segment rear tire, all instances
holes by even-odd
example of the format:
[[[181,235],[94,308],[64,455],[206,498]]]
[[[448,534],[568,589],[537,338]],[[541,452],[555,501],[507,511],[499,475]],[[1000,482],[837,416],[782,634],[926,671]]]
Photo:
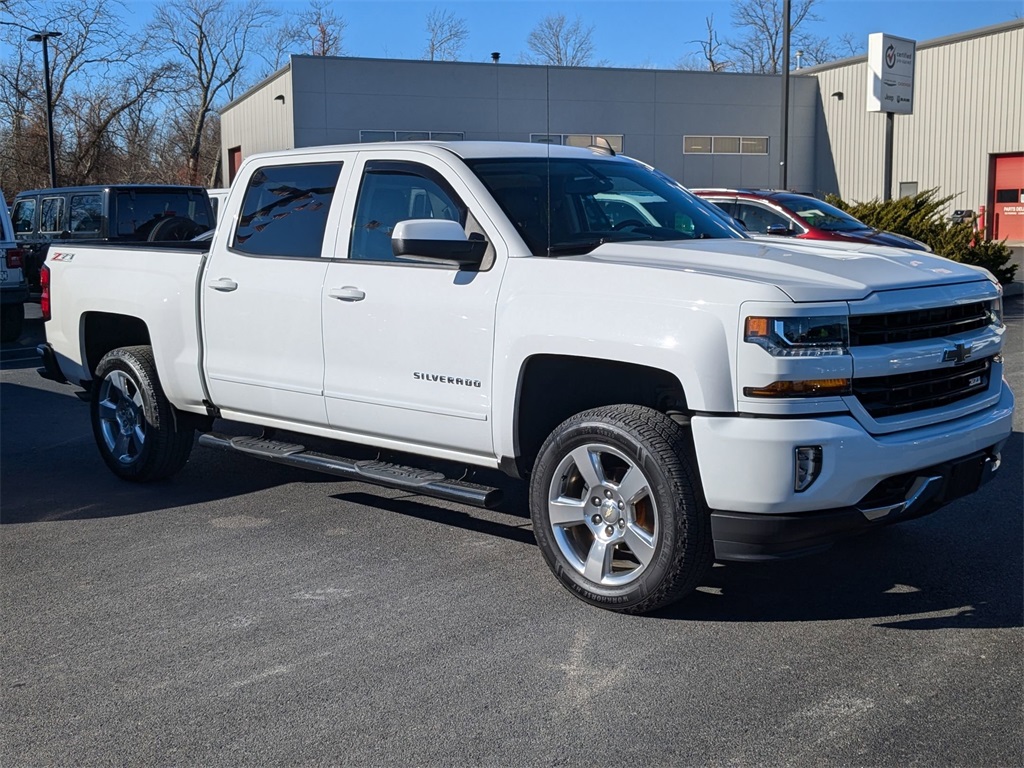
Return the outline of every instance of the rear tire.
[[[100,360],[91,391],[91,413],[94,436],[104,462],[120,478],[140,483],[167,478],[181,469],[188,460],[194,441],[194,419],[174,408],[164,395],[158,379],[152,349],[146,345],[114,349]]]
[[[552,572],[574,595],[591,604],[618,612],[646,613],[680,599],[700,585],[714,561],[709,511],[703,499],[688,434],[666,414],[633,404],[600,407],[569,418],[552,433],[542,447],[531,478],[531,510],[536,540]]]
[[[0,342],[7,343],[16,341],[21,336],[24,324],[25,312],[23,303],[12,303],[3,305],[0,309]]]

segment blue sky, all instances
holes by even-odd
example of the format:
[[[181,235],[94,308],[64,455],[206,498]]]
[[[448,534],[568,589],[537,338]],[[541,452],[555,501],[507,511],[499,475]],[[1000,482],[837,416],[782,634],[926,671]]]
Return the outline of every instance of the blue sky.
[[[525,50],[528,33],[545,15],[559,12],[593,26],[595,61],[612,66],[670,68],[687,55],[700,55],[698,41],[705,32],[705,17],[712,14],[721,38],[729,37],[732,0],[586,0],[568,3],[557,0],[466,0],[451,2],[440,0],[334,0],[334,10],[348,22],[343,41],[348,56],[421,59],[426,39],[425,18],[432,8],[446,9],[465,19],[470,34],[461,59],[469,61],[489,61],[491,51],[501,51],[503,62],[516,62]],[[821,21],[806,25],[808,31],[835,39],[848,32],[865,49],[869,33],[882,32],[922,41],[1024,17],[1024,0],[821,0],[816,9]],[[156,3],[151,0],[126,0],[129,26],[140,29],[149,19]],[[307,0],[270,0],[270,4],[284,14],[299,13],[308,6]]]
[[[571,18],[578,15],[593,27],[596,58],[612,66],[672,68],[686,53],[699,53],[699,47],[692,42],[703,36],[705,16],[714,14],[716,25],[726,37],[733,3],[729,0],[586,0],[582,2],[560,2],[556,0],[471,0],[451,3],[440,0],[337,0],[335,10],[348,22],[344,40],[347,55],[371,57],[421,58],[425,40],[425,17],[433,7],[450,10],[465,19],[471,33],[462,58],[472,61],[490,61],[490,51],[501,51],[504,62],[515,62],[526,48],[525,41],[530,31],[546,14],[562,12]],[[1018,18],[1024,15],[1024,0],[821,0],[817,11],[822,20],[807,27],[817,35],[836,38],[848,32],[866,48],[867,35],[877,31],[923,41]],[[135,24],[146,21],[154,4],[148,0],[128,0]],[[272,6],[297,13],[307,6],[306,0],[273,0]]]

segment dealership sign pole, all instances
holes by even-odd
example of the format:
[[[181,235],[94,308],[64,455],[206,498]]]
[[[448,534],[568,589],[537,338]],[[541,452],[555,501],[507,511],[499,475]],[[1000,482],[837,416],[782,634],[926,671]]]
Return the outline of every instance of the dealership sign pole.
[[[868,112],[884,112],[886,116],[884,160],[883,200],[890,200],[892,196],[893,136],[895,114],[913,114],[914,74],[916,55],[916,41],[892,36],[882,33],[869,34],[868,58],[867,108]]]

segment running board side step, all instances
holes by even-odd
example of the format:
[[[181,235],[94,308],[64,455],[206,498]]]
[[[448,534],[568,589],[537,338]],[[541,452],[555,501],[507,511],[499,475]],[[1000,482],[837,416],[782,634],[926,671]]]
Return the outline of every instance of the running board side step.
[[[342,477],[346,479],[367,482],[483,508],[494,508],[501,502],[502,493],[500,489],[449,478],[438,472],[372,460],[355,461],[307,450],[303,445],[256,437],[241,436],[235,437],[214,433],[202,433],[199,438],[200,445],[243,453],[274,462]]]

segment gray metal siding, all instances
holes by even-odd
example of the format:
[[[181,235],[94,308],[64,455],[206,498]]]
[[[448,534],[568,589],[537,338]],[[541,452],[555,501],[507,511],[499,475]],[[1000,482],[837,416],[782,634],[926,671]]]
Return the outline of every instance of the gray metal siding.
[[[361,130],[463,131],[466,139],[528,141],[532,133],[622,135],[624,153],[655,165],[689,185],[775,186],[778,182],[781,80],[774,76],[596,68],[551,68],[528,66],[293,56],[289,73],[294,130],[283,147],[359,142]],[[812,187],[816,92],[815,79],[794,77],[791,83],[790,184],[799,189]],[[277,105],[263,92],[275,90],[275,81],[268,81],[225,110],[225,147],[241,144],[246,155],[258,150],[247,147],[247,140],[266,150],[272,137],[284,142],[286,134],[263,123]],[[769,141],[769,155],[683,155],[683,135],[765,136]]]
[[[937,187],[943,196],[954,195],[950,208],[975,209],[986,204],[990,155],[1023,151],[1024,139],[1022,95],[1024,91],[1024,25],[995,33],[918,49],[916,69],[914,115],[895,115],[894,131],[893,196],[897,196],[900,182],[917,182],[920,191]],[[844,66],[814,73],[820,84],[822,109],[819,117],[816,186],[821,192],[836,192],[849,201],[863,201],[883,197],[884,115],[866,112],[867,62],[861,59]],[[844,93],[842,101],[831,95],[836,92]]]
[[[293,76],[288,68],[276,74],[232,104],[221,113],[221,150],[225,184],[228,180],[228,149],[241,146],[243,159],[255,153],[296,146],[293,134],[295,98],[292,88]],[[280,95],[284,97],[284,103],[275,98]]]

